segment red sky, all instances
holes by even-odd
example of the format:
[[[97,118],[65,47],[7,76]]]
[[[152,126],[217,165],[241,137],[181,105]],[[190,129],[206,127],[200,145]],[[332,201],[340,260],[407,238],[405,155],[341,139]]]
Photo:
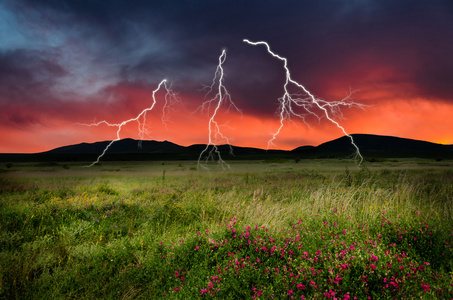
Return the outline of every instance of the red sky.
[[[164,93],[156,93],[156,106],[147,116],[145,139],[171,141],[184,146],[208,142],[208,120],[213,111],[195,112],[199,106],[214,95],[205,96],[202,87],[212,83],[222,48],[227,50],[224,84],[242,115],[221,106],[217,120],[232,145],[267,148],[268,142],[279,127],[278,98],[282,96],[285,74],[282,62],[268,54],[263,46],[251,46],[242,42],[243,38],[267,41],[276,53],[287,58],[293,79],[304,85],[315,96],[329,102],[340,100],[354,89],[352,101],[366,105],[365,109],[342,107],[343,116],[334,118],[347,132],[397,136],[453,145],[453,5],[448,1],[400,1],[364,2],[339,1],[311,2],[304,4],[291,3],[286,6],[247,0],[242,5],[232,4],[145,4],[139,1],[118,1],[116,5],[106,7],[87,1],[7,1],[0,4],[0,65],[0,153],[31,153],[44,151],[65,145],[115,139],[117,128],[107,126],[87,127],[76,124],[105,120],[115,124],[134,117],[152,104],[152,93],[162,79],[167,78],[181,102],[173,104],[166,125],[161,122]],[[343,136],[343,132],[325,118],[318,120],[308,114],[306,124],[300,119],[285,120],[283,128],[271,148],[291,149],[304,145],[316,145]],[[121,138],[139,138],[138,123],[124,126],[120,134]]]
[[[104,105],[90,105],[86,108],[71,110],[72,114],[63,113],[58,110],[43,116],[37,116],[39,122],[28,124],[25,129],[20,126],[0,130],[0,135],[3,140],[9,142],[0,144],[0,153],[19,152],[28,153],[44,151],[60,146],[82,142],[91,142],[115,139],[117,128],[103,125],[96,127],[87,127],[75,124],[79,122],[89,123],[104,119],[112,123],[117,123],[137,116],[150,102],[151,95],[143,93],[142,97],[141,106],[130,103],[119,105],[115,103]],[[344,112],[344,119],[338,121],[348,133],[366,133],[396,136],[430,141],[445,144],[453,144],[452,130],[453,126],[453,105],[441,102],[434,102],[421,98],[417,99],[393,98],[392,100],[368,106],[364,109],[350,109]],[[169,113],[166,125],[161,122],[161,106],[157,104],[154,112],[148,113],[146,125],[149,135],[144,139],[168,140],[181,145],[188,145],[208,142],[208,113],[195,112],[197,107],[182,104],[173,106],[174,110]],[[255,116],[244,111],[242,115],[231,112],[227,113],[224,108],[217,119],[223,126],[222,131],[234,145],[267,148],[267,143],[280,126],[278,116]],[[292,149],[302,145],[315,145],[343,136],[342,132],[334,125],[326,120],[310,120],[310,127],[294,117],[294,122],[285,121],[285,125],[271,148],[282,149]],[[120,134],[121,138],[129,137],[139,139],[138,122],[133,122],[123,128]],[[133,93],[136,100],[140,98],[139,93]],[[182,102],[185,96],[180,95]],[[199,103],[204,99],[200,96]],[[157,101],[164,99],[157,97]]]

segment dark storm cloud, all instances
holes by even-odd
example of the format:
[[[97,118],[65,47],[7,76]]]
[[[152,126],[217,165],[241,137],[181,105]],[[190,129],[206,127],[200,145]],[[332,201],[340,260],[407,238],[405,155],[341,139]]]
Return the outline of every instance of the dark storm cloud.
[[[49,89],[55,82],[59,76],[65,75],[65,71],[59,65],[52,62],[52,58],[43,53],[33,50],[17,50],[4,53],[0,53],[0,116],[3,126],[18,127],[24,127],[35,124],[41,124],[40,112],[50,105],[52,101],[52,94]]]
[[[40,97],[50,97],[49,87],[53,86],[59,77],[64,75],[66,72],[61,66],[54,62],[52,56],[47,53],[43,53],[35,50],[16,50],[3,53],[0,53],[0,101],[4,103],[7,101],[20,101],[24,99],[28,101],[41,101]]]
[[[202,84],[210,84],[221,50],[225,47],[228,52],[225,64],[226,83],[239,107],[247,112],[268,115],[275,114],[276,100],[282,93],[283,71],[281,62],[268,55],[262,47],[253,47],[242,42],[243,38],[268,41],[275,52],[287,58],[294,77],[322,98],[333,82],[344,85],[346,93],[350,85],[353,89],[377,67],[388,66],[393,72],[375,80],[411,83],[426,97],[439,98],[444,101],[453,101],[452,69],[453,63],[453,6],[451,1],[110,1],[34,1],[10,1],[6,4],[30,30],[42,32],[43,38],[50,39],[45,30],[60,33],[55,42],[67,45],[69,40],[81,43],[91,59],[85,63],[94,69],[105,70],[109,85],[138,81],[157,83],[164,77],[175,82],[175,87],[185,93],[195,95]],[[8,88],[13,90],[22,75],[24,82],[33,81],[34,74],[45,73],[49,80],[59,72],[47,57],[53,50],[45,49],[36,54],[39,58],[29,71],[18,68],[14,80],[9,80]],[[70,58],[61,58],[60,62],[67,70],[75,63]],[[6,69],[11,62],[3,58],[0,69]],[[77,76],[80,71],[71,71],[72,76]],[[364,70],[362,64],[370,68]]]

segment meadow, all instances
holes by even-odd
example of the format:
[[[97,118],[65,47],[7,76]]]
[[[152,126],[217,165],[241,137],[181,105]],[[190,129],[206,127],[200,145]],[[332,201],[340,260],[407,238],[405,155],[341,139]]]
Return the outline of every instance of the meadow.
[[[359,168],[352,160],[316,159],[308,160],[231,161],[231,170],[223,170],[213,163],[208,171],[198,169],[195,161],[146,162],[105,162],[88,169],[79,163],[14,163],[0,169],[0,298],[5,299],[100,299],[441,299],[453,299],[453,160],[438,161],[423,159],[374,160]]]

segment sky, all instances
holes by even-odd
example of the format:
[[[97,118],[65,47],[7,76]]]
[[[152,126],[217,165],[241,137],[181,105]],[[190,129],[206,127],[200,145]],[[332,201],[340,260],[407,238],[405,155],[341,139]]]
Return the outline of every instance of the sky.
[[[334,118],[349,134],[360,133],[396,136],[453,145],[453,2],[449,0],[410,1],[378,0],[273,1],[269,0],[152,1],[132,0],[117,1],[73,0],[1,0],[0,5],[0,153],[31,153],[45,151],[64,145],[116,139],[117,128],[108,126],[90,127],[79,125],[104,120],[115,124],[134,117],[153,104],[152,93],[165,78],[179,98],[167,111],[165,122],[160,121],[166,93],[157,91],[155,107],[146,116],[146,139],[173,142],[184,146],[209,143],[208,122],[214,110],[197,110],[203,103],[213,97],[204,87],[211,85],[222,50],[226,51],[223,82],[240,113],[223,105],[216,116],[222,132],[233,145],[265,148],[280,125],[278,99],[284,94],[285,72],[283,63],[269,54],[263,46],[254,46],[244,43],[243,39],[267,42],[275,53],[286,58],[293,78],[319,99],[333,103],[344,98],[353,90],[351,101],[365,105],[364,109],[344,106]],[[316,145],[345,135],[340,129],[325,117],[318,119],[303,111],[296,111],[307,116],[305,120],[294,118],[286,120],[271,149],[291,149],[304,145]],[[140,138],[137,122],[122,127],[120,138]]]

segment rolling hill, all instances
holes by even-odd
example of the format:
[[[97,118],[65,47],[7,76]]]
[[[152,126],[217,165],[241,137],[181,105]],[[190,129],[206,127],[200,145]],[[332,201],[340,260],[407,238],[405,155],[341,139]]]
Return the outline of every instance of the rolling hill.
[[[361,153],[368,157],[409,157],[436,158],[453,157],[453,145],[444,145],[423,141],[397,137],[366,134],[353,134],[352,136],[356,145],[359,147]],[[292,152],[304,154],[313,153],[320,155],[325,154],[337,156],[347,153],[354,153],[355,149],[349,137],[345,136],[342,137],[319,145],[319,146],[308,148],[306,146],[295,148]]]
[[[453,145],[444,145],[424,141],[388,136],[365,134],[354,134],[352,136],[362,155],[369,158],[391,158],[414,157],[440,159],[453,159]],[[207,145],[197,144],[185,147],[168,141],[140,141],[127,138],[113,143],[102,160],[195,160]],[[289,159],[298,158],[345,158],[356,152],[348,136],[343,137],[315,146],[302,146],[289,151],[285,150],[268,150],[256,148],[232,146],[234,155],[228,155],[231,148],[227,145],[217,146],[225,159],[264,159],[285,158]],[[90,161],[95,159],[111,141],[103,141],[92,143],[83,143],[56,148],[45,152],[32,154],[0,154],[0,161]]]

